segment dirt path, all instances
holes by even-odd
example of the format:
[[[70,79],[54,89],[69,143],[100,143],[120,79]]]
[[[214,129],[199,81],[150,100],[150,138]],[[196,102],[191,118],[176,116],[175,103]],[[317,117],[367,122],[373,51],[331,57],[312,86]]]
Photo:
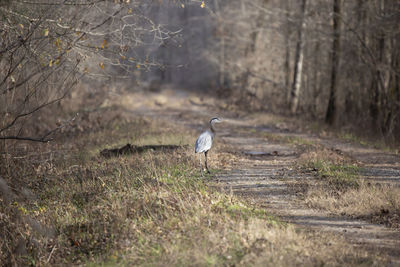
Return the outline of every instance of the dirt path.
[[[217,175],[217,179],[225,189],[230,190],[239,195],[254,199],[265,206],[268,210],[288,222],[293,223],[301,227],[310,228],[319,231],[332,231],[345,236],[353,244],[371,249],[386,252],[392,259],[394,264],[400,264],[400,231],[360,220],[343,217],[333,216],[323,211],[308,208],[298,198],[291,185],[298,179],[313,179],[314,177],[299,173],[292,168],[301,152],[297,150],[295,146],[271,143],[261,138],[254,137],[249,134],[245,136],[233,136],[227,135],[220,137],[223,141],[235,147],[247,160],[241,161],[241,165],[234,169]],[[385,153],[372,149],[365,149],[335,140],[324,140],[302,134],[302,138],[308,139],[332,149],[339,149],[362,163],[366,166],[362,174],[365,179],[372,179],[376,181],[395,183],[400,187],[400,169],[398,165],[399,160],[398,156]],[[295,133],[283,133],[287,136],[300,136]],[[235,132],[235,127],[230,126],[229,132]]]
[[[309,208],[300,201],[293,186],[298,179],[314,179],[311,174],[298,173],[293,167],[302,151],[295,145],[268,141],[268,139],[260,137],[260,131],[270,134],[302,138],[346,154],[364,166],[362,176],[366,179],[372,179],[384,183],[393,183],[400,186],[400,159],[398,155],[359,146],[338,140],[320,138],[315,136],[278,129],[272,125],[256,126],[254,121],[230,117],[223,113],[225,123],[218,134],[216,142],[224,143],[225,152],[234,154],[241,159],[221,173],[215,174],[215,180],[220,187],[258,203],[265,207],[270,213],[275,214],[284,220],[300,227],[317,231],[330,231],[345,236],[348,241],[356,246],[361,246],[371,250],[386,253],[394,265],[400,265],[400,231],[364,221],[331,215],[326,212]],[[200,105],[187,100],[187,95],[173,95],[158,99],[153,99],[156,105],[151,108],[145,107],[135,108],[135,112],[139,111],[148,116],[153,116],[164,119],[172,124],[178,123],[200,133],[204,125],[204,121],[217,114],[203,101]],[[211,154],[211,165],[219,161]],[[134,98],[135,103],[141,102]],[[168,103],[174,103],[173,107]]]

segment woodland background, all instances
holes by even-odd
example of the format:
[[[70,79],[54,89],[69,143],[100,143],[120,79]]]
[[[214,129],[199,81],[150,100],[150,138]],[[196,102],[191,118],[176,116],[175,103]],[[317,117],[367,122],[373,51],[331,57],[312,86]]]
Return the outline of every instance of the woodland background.
[[[34,138],[44,142],[62,122],[73,119],[55,115],[42,118],[43,109],[52,110],[60,100],[81,94],[75,101],[85,102],[91,94],[114,90],[157,90],[166,87],[194,90],[221,97],[250,110],[264,110],[296,116],[301,115],[344,128],[362,129],[362,133],[393,141],[399,139],[400,61],[400,4],[396,1],[385,0],[353,1],[328,0],[276,1],[223,0],[205,1],[58,1],[0,1],[1,26],[0,81],[0,139]]]

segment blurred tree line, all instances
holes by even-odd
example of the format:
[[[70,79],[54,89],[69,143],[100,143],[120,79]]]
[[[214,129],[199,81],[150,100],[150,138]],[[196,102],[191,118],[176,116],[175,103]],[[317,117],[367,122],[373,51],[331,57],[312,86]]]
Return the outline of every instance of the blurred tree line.
[[[218,58],[219,66],[219,87],[241,93],[241,98],[246,104],[256,102],[263,107],[275,111],[285,110],[293,114],[307,114],[325,121],[331,125],[355,125],[359,126],[383,137],[399,140],[400,120],[400,2],[389,0],[360,0],[354,1],[332,0],[281,0],[238,0],[234,1],[214,0],[213,14],[218,22],[215,28],[217,41],[214,48],[214,57]]]
[[[48,141],[56,130],[69,122],[61,121],[50,127],[41,127],[39,114],[45,108],[52,106],[69,95],[71,90],[84,75],[104,82],[104,86],[109,86],[109,81],[124,77],[128,82],[138,78],[157,85],[170,83],[175,87],[204,90],[214,88],[220,96],[233,98],[252,109],[263,109],[291,114],[304,114],[336,126],[352,125],[385,138],[399,140],[400,126],[399,110],[400,92],[400,2],[388,0],[357,0],[353,1],[333,0],[166,0],[162,1],[102,0],[19,0],[11,1],[1,0],[0,8],[0,139],[17,139]]]

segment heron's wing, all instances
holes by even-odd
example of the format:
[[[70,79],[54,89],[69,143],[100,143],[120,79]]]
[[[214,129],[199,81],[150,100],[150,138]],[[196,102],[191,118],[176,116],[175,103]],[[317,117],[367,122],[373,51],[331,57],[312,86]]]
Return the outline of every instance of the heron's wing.
[[[198,153],[204,152],[209,150],[211,148],[213,139],[212,136],[212,134],[207,131],[201,134],[196,141],[195,148],[195,152]]]

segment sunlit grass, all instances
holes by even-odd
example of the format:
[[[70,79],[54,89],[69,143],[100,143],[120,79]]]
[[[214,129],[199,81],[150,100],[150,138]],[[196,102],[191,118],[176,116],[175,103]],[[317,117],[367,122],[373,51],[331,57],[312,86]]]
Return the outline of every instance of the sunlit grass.
[[[321,180],[329,184],[333,190],[341,191],[346,190],[349,188],[356,188],[360,185],[359,172],[359,167],[355,165],[351,164],[337,164],[321,159],[316,160],[308,162],[305,166],[307,168],[317,172],[317,177]]]

